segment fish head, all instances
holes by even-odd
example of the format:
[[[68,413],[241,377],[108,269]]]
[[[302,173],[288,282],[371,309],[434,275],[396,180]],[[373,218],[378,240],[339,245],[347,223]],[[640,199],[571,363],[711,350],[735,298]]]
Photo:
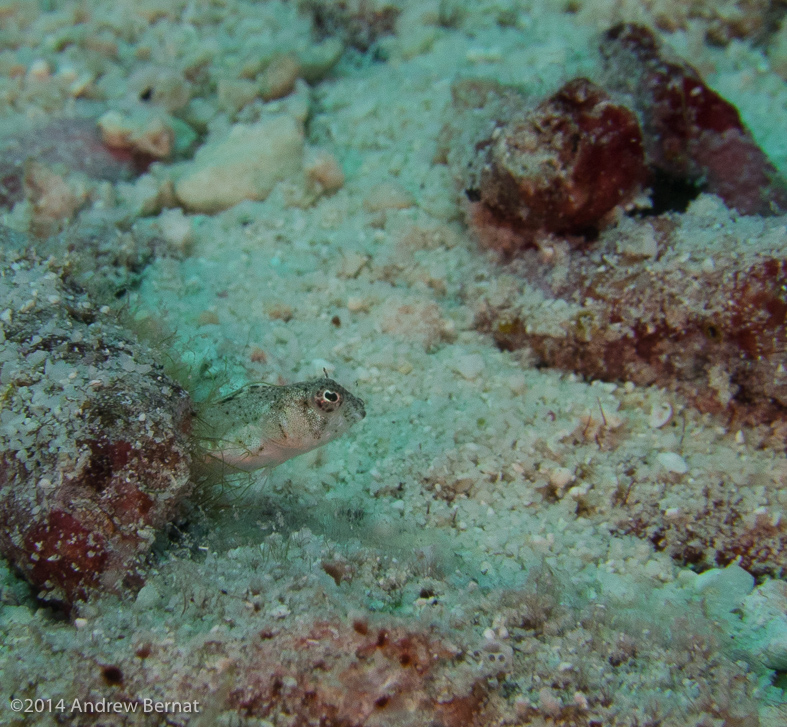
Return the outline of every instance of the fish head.
[[[305,451],[318,447],[339,437],[366,416],[364,402],[332,379],[323,378],[295,385],[285,397],[285,428],[289,439],[297,446]]]

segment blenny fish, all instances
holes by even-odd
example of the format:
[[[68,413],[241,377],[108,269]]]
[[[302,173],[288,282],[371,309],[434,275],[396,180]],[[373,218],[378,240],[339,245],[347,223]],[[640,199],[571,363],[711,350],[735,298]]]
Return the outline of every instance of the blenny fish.
[[[232,469],[249,472],[263,468],[272,468],[292,458],[321,446],[337,438],[365,417],[364,402],[328,377],[281,386],[262,383],[251,383],[220,399],[203,407],[199,414],[200,429],[205,433],[202,439],[206,446],[209,460],[217,460]]]

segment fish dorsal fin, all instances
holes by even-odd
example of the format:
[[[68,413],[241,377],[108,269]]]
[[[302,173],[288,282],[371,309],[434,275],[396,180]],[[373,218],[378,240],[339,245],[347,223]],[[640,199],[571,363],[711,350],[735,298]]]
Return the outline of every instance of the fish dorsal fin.
[[[223,403],[231,401],[242,394],[251,391],[279,388],[274,385],[262,382],[253,382],[245,385],[224,397],[219,399],[217,403]]]

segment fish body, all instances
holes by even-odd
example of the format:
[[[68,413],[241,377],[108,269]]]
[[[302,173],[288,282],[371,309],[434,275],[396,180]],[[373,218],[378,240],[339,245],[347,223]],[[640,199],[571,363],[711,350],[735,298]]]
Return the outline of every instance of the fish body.
[[[272,468],[287,460],[323,445],[342,435],[352,426],[365,417],[364,402],[331,379],[322,379],[282,386],[259,383],[249,384],[213,403],[206,405],[199,417],[202,426],[209,459],[217,460],[234,469],[250,472],[262,468]]]

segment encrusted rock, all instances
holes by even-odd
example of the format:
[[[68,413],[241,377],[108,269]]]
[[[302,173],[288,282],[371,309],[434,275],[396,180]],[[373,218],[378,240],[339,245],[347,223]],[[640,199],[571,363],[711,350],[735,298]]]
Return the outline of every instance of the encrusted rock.
[[[787,315],[787,265],[784,260],[787,237],[777,218],[755,232],[745,218],[725,218],[725,207],[710,197],[700,197],[680,220],[661,218],[629,219],[620,228],[608,231],[587,253],[570,252],[558,243],[538,251],[524,251],[514,267],[521,277],[517,289],[496,291],[496,286],[482,292],[477,304],[477,328],[492,334],[500,349],[528,348],[543,365],[556,367],[593,378],[662,386],[681,391],[702,411],[735,416],[737,421],[769,425],[777,442],[787,438],[781,422],[787,403],[787,378],[784,361]],[[657,242],[658,256],[645,262],[619,253],[619,237],[645,234],[631,228],[644,228]]]
[[[491,138],[477,143],[480,154],[466,184],[466,195],[473,203],[472,220],[483,241],[506,253],[533,245],[533,236],[538,232],[580,236],[595,235],[609,213],[620,205],[630,201],[639,193],[646,178],[642,136],[637,119],[632,111],[612,101],[605,91],[589,80],[580,78],[568,83],[534,109],[494,129]],[[483,230],[489,226],[503,230],[496,234]]]
[[[173,517],[182,498],[189,492],[189,452],[187,437],[191,410],[188,395],[164,374],[152,351],[135,341],[117,322],[108,308],[98,308],[85,296],[64,283],[61,270],[38,260],[5,230],[0,230],[3,251],[0,285],[0,363],[0,551],[36,587],[43,598],[68,605],[87,596],[91,589],[112,590],[142,582],[141,560],[153,542],[156,531]]]
[[[602,87],[582,77],[572,80],[535,107],[516,90],[482,80],[465,79],[453,85],[454,107],[460,121],[447,123],[436,159],[448,161],[468,200],[468,222],[482,244],[509,255],[540,245],[551,235],[563,237],[575,247],[595,238],[615,217],[614,212],[636,202],[642,204],[640,192],[650,189],[652,212],[683,211],[701,191],[718,195],[727,206],[745,215],[772,215],[787,212],[787,184],[744,126],[736,108],[704,83],[697,71],[682,60],[669,57],[654,34],[643,26],[621,23],[604,34],[601,47],[604,64]],[[654,240],[643,237],[620,246],[633,257],[652,258],[656,253]]]
[[[744,625],[742,649],[757,662],[763,664],[766,668],[781,672],[787,670],[787,584],[779,580],[769,580],[753,590],[744,600],[741,608]]]
[[[666,177],[665,185],[689,182],[722,198],[728,206],[744,214],[775,214],[787,211],[787,186],[745,127],[736,108],[706,85],[692,66],[678,58],[670,58],[653,33],[646,27],[634,24],[620,24],[606,31],[600,49],[605,60],[606,87],[627,94],[642,119],[648,167]]]

